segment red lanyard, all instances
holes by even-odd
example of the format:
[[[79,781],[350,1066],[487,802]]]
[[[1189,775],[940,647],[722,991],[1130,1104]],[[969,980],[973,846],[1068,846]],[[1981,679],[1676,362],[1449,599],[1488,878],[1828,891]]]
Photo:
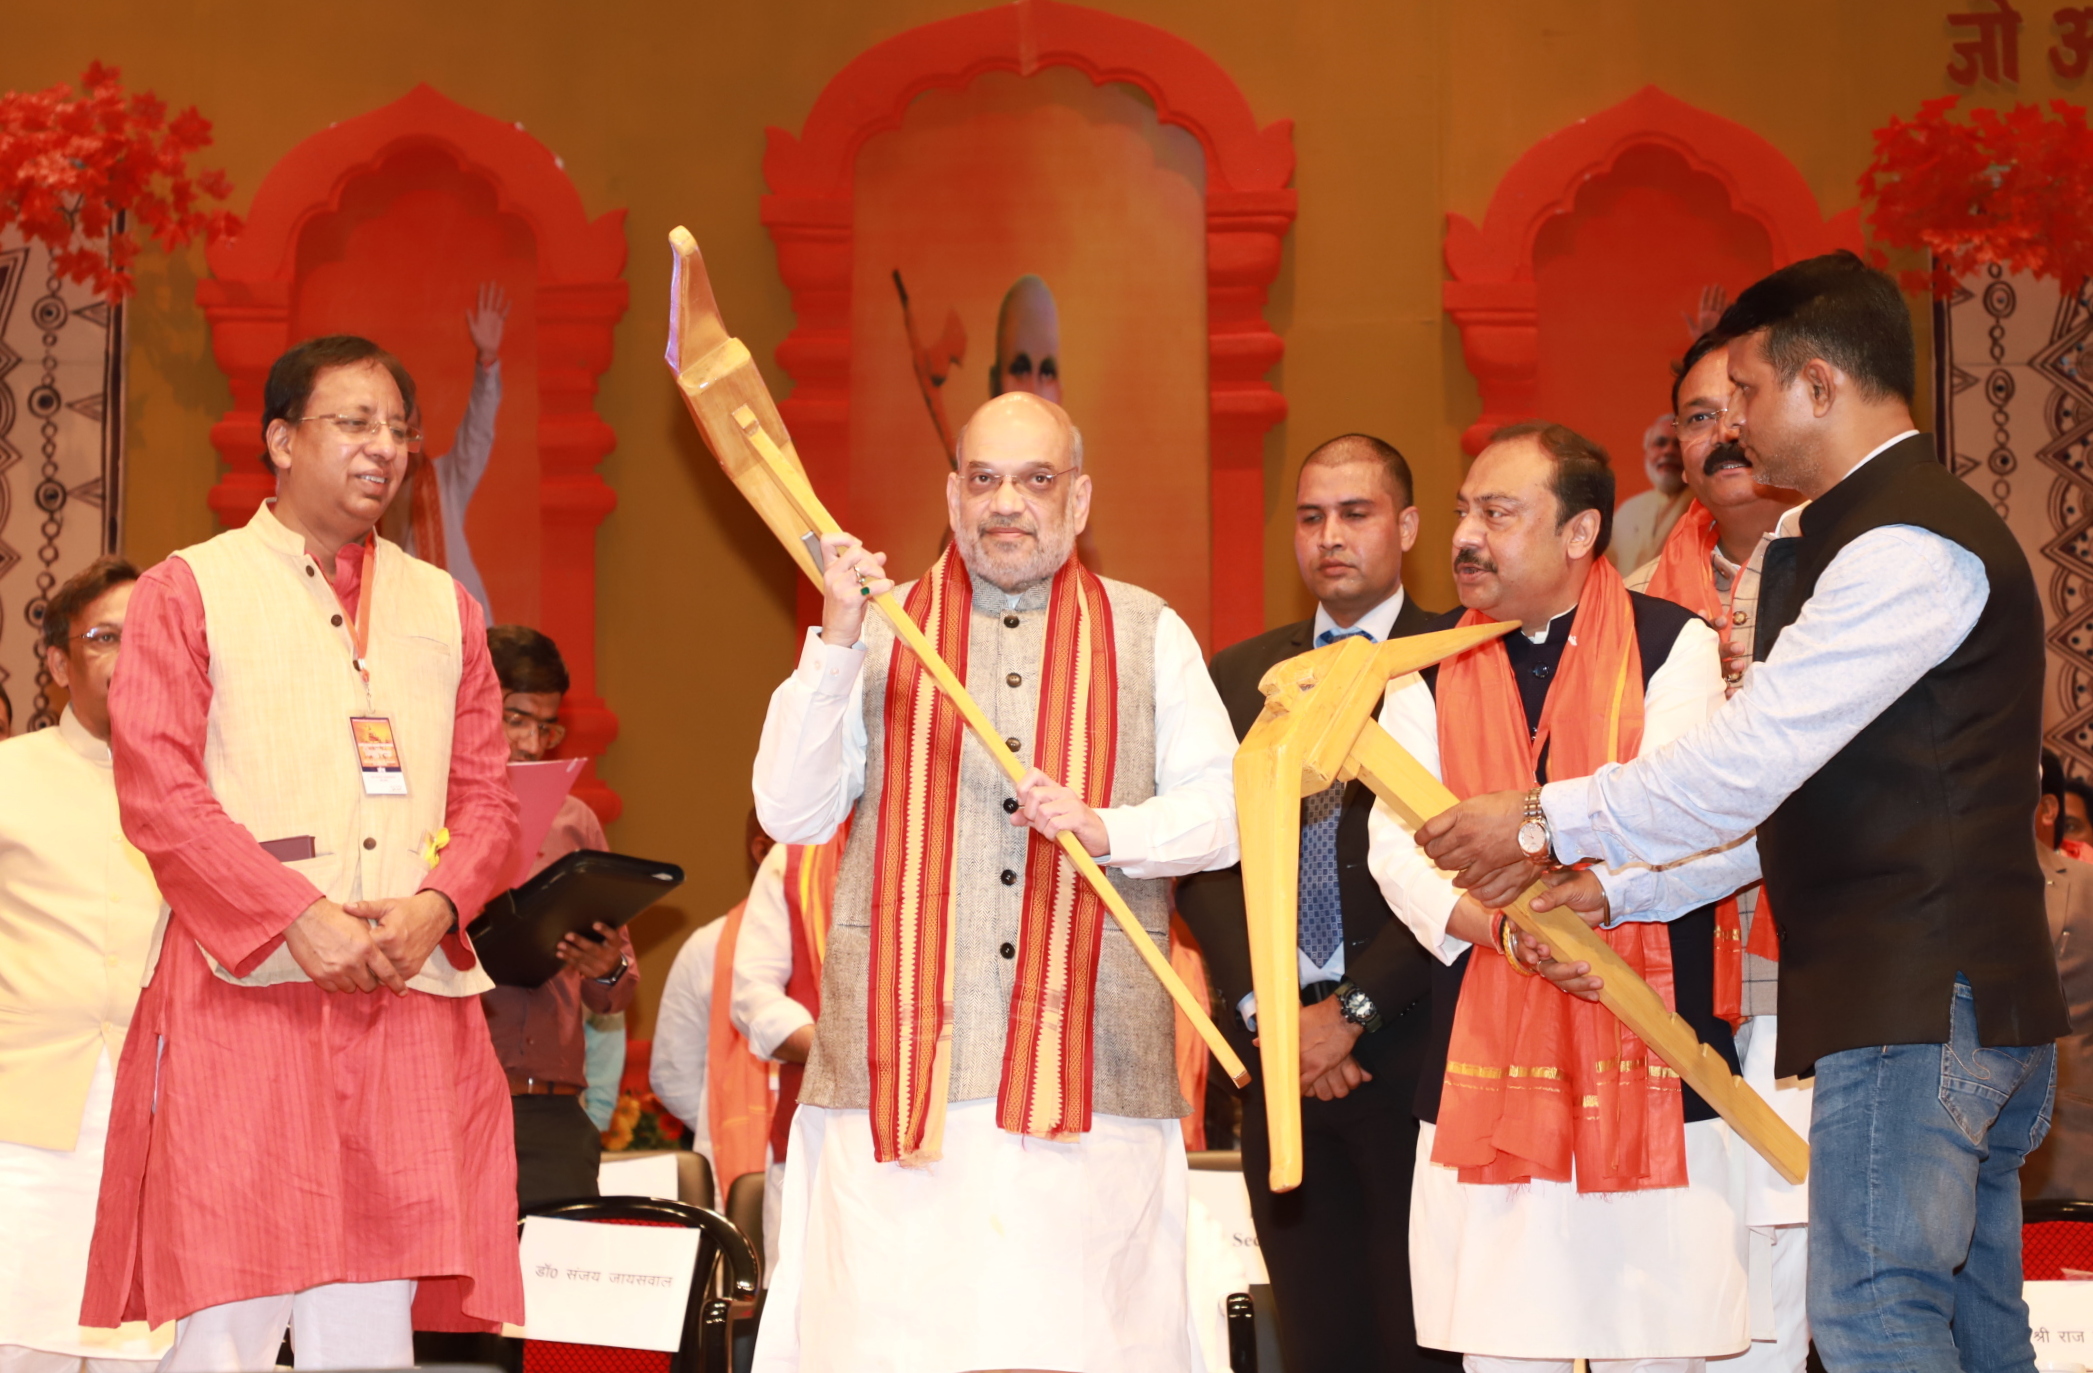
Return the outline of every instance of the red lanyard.
[[[370,675],[366,660],[369,635],[372,594],[377,558],[376,539],[374,531],[365,541],[360,583],[352,633],[354,656],[353,662],[365,685],[369,687]]]

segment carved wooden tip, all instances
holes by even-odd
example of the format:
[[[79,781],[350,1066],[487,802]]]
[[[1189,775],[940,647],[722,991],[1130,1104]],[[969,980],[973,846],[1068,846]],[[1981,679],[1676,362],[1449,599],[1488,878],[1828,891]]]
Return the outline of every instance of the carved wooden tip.
[[[696,240],[686,227],[678,225],[669,233],[669,242],[672,249],[680,256],[686,257],[698,250]]]
[[[1251,1076],[1247,1070],[1233,1076],[1233,1083],[1238,1089],[1245,1088],[1251,1083]]]
[[[746,436],[753,438],[760,430],[760,423],[752,409],[745,405],[737,408],[731,413],[731,417]]]

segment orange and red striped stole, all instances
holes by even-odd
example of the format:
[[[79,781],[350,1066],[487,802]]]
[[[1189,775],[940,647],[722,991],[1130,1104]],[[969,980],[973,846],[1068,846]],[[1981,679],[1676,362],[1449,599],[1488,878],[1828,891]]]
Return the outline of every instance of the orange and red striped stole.
[[[785,988],[786,995],[806,1009],[818,1022],[821,1005],[821,978],[833,908],[837,871],[850,826],[847,819],[830,839],[818,845],[789,845],[783,878],[792,954],[792,970]],[[771,1153],[776,1162],[786,1161],[790,1132],[805,1071],[804,1062],[780,1064],[777,1095],[770,1128]]]
[[[872,1132],[876,1159],[916,1165],[939,1158],[949,1081],[955,825],[963,728],[959,714],[899,641],[892,649],[885,699],[884,778],[875,834],[868,1048]],[[1093,1000],[1104,907],[1050,843],[1034,833],[1031,839],[998,1114],[1002,1128],[1045,1136],[1064,1136],[1089,1128]],[[1117,737],[1117,686],[1110,608],[1101,582],[1071,557],[1051,583],[1034,764],[1050,776],[1066,779],[1096,808],[1109,802]],[[905,607],[958,675],[965,678],[972,588],[962,561],[950,545],[911,591]]]
[[[1495,1184],[1574,1180],[1582,1193],[1683,1186],[1686,1180],[1680,1079],[1604,1007],[1565,994],[1544,979],[1515,971],[1496,951],[1480,946],[1471,953],[1456,1008],[1432,1160],[1458,1168],[1464,1183]],[[1497,640],[1441,664],[1437,686],[1439,740],[1446,784],[1460,797],[1532,787],[1544,751],[1554,779],[1585,777],[1606,762],[1635,758],[1645,725],[1643,685],[1632,605],[1618,573],[1604,558],[1595,558],[1536,732],[1530,733],[1507,653]],[[1675,1009],[1669,933],[1663,925],[1637,923],[1602,932],[1602,937]],[[1488,618],[1470,609],[1460,624],[1489,623]]]
[[[755,1056],[731,1019],[733,961],[747,901],[743,902],[722,918],[726,922],[715,953],[707,1048],[707,1107],[714,1173],[721,1193],[738,1176],[765,1171],[765,1145],[769,1135],[773,1109],[769,1065]]]
[[[1720,533],[1711,511],[1695,499],[1674,526],[1660,551],[1646,594],[1682,605],[1714,626],[1721,626],[1728,607],[1716,587],[1712,561]],[[1734,894],[1717,903],[1714,960],[1714,1012],[1736,1028],[1742,1025],[1743,956],[1747,951],[1773,961],[1779,960],[1776,926],[1762,886],[1749,948],[1743,936],[1740,906]],[[1728,630],[1718,627],[1718,638],[1726,646]]]

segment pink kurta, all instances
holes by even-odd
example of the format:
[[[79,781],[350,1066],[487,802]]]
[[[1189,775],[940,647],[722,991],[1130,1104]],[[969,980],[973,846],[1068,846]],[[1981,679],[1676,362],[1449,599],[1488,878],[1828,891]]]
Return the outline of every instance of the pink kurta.
[[[171,559],[144,574],[129,605],[122,658],[111,691],[115,777],[125,832],[147,856],[172,914],[157,969],[141,998],[119,1067],[82,1321],[91,1327],[179,1318],[206,1307],[331,1283],[420,1279],[414,1323],[422,1329],[484,1330],[523,1319],[508,1091],[476,997],[327,992],[306,981],[246,988],[216,978],[197,945],[243,976],[280,944],[284,929],[323,893],[269,855],[222,810],[205,780],[204,753],[211,686],[204,604],[188,565]],[[463,647],[445,817],[451,840],[423,884],[445,892],[468,924],[508,872],[518,832],[497,688],[477,602],[458,591]],[[350,544],[337,559],[334,590],[353,615],[363,548]]]

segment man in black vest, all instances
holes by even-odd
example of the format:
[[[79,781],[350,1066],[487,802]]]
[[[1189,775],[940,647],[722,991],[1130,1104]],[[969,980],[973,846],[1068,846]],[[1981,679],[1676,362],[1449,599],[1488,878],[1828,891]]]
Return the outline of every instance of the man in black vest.
[[[1269,1148],[1262,1088],[1254,1083],[1243,1096],[1243,1167],[1260,1244],[1281,1314],[1281,1334],[1289,1373],[1407,1373],[1441,1357],[1416,1349],[1407,1258],[1410,1166],[1417,1129],[1410,1105],[1426,1036],[1429,960],[1405,928],[1393,920],[1366,866],[1372,794],[1356,782],[1303,801],[1300,950],[1304,1181],[1296,1191],[1275,1196],[1268,1187]],[[1353,434],[1323,443],[1306,458],[1297,487],[1295,546],[1302,577],[1319,601],[1316,616],[1268,631],[1215,655],[1210,670],[1240,738],[1264,704],[1258,680],[1275,664],[1352,633],[1380,640],[1418,632],[1431,616],[1407,597],[1401,582],[1403,556],[1418,536],[1410,470],[1399,451],[1379,439]],[[1215,1016],[1244,1056],[1251,1059],[1254,1013],[1240,868],[1185,878],[1177,904],[1200,941],[1221,997]]]
[[[2044,914],[2043,881],[2025,831],[2038,799],[2043,619],[2026,558],[1991,507],[1941,467],[1910,421],[1915,355],[1905,304],[1891,281],[1843,252],[1790,265],[1747,290],[1723,318],[1742,440],[1765,481],[1804,492],[1799,534],[1769,546],[1754,664],[1742,689],[1714,719],[1662,751],[1574,782],[1474,798],[1423,828],[1428,853],[1488,904],[1556,861],[1678,863],[1671,876],[1710,893],[1731,890],[1761,869],[1781,936],[1779,1073],[1814,1073],[1809,1312],[1817,1346],[1829,1369],[2031,1369],[2034,1361],[2021,1285],[2019,1166],[2047,1129],[2056,1038],[2069,1030]]]

